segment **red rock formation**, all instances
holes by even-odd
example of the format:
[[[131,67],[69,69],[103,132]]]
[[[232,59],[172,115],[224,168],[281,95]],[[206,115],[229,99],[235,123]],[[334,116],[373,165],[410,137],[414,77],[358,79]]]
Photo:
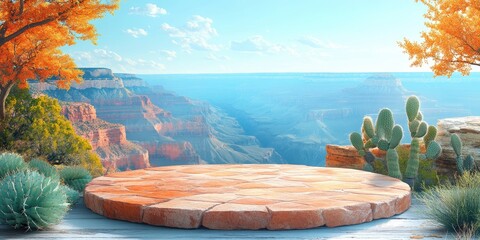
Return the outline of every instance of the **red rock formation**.
[[[138,169],[150,167],[148,152],[141,147],[126,140],[126,135],[125,126],[118,124],[113,124],[100,119],[96,118],[96,110],[92,105],[85,103],[65,103],[62,107],[62,112],[72,123],[77,133],[88,140],[96,152],[102,159],[102,164],[108,171],[112,171],[134,169]]]
[[[186,164],[201,164],[203,163],[198,155],[195,151],[191,144],[188,142],[139,142],[138,144],[144,148],[148,150],[151,164],[157,166],[173,165]]]
[[[92,105],[80,103],[62,103],[62,109],[61,113],[66,117],[72,122],[83,122],[93,120],[97,118],[95,109]]]

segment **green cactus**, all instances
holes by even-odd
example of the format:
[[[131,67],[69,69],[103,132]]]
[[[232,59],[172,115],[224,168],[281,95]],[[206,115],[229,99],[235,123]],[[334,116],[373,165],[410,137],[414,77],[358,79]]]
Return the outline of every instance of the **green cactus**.
[[[429,126],[427,130],[427,132],[423,139],[424,142],[426,147],[428,148],[428,147],[433,140],[435,140],[437,134],[437,130],[435,126]]]
[[[396,178],[402,179],[402,173],[399,166],[399,159],[397,149],[403,137],[403,130],[400,126],[395,124],[392,112],[388,109],[381,109],[376,120],[375,128],[373,128],[373,120],[369,117],[364,117],[362,127],[362,135],[358,133],[351,133],[350,140],[359,153],[367,162],[364,167],[365,170],[375,170],[375,172],[385,172],[389,175]],[[423,114],[419,111],[420,103],[417,97],[413,96],[408,98],[406,105],[406,111],[408,119],[408,125],[412,139],[409,155],[405,172],[403,175],[403,180],[408,183],[413,189],[417,176],[420,163],[420,159],[428,159],[431,164],[441,153],[441,148],[439,144],[434,141],[437,132],[435,127],[429,127],[427,123],[423,121]],[[378,158],[371,153],[370,149],[377,147],[379,149],[387,152],[385,158]],[[425,154],[420,154],[420,138],[423,138],[426,143],[427,151]]]
[[[7,176],[9,174],[10,174],[27,169],[27,165],[24,161],[22,156],[15,153],[5,152],[7,153],[2,153],[0,156],[0,180]]]
[[[58,180],[59,178],[59,176],[57,170],[49,163],[45,161],[37,159],[32,159],[28,164],[29,169],[34,170],[44,175],[44,176],[54,178]]]
[[[440,145],[435,141],[431,141],[427,148],[426,154],[425,155],[426,159],[428,159],[433,160],[437,158],[441,155],[442,149]]]
[[[411,134],[411,137],[415,137],[421,122],[417,120],[413,120],[412,122],[409,122],[409,130]]]
[[[86,185],[88,183],[92,180],[92,177],[89,172],[85,169],[81,167],[66,167],[60,171],[60,177],[65,184],[66,185],[75,190],[79,192],[83,192]]]
[[[416,132],[415,137],[417,138],[421,138],[425,136],[427,132],[428,126],[428,124],[426,122],[422,121],[419,126]]]
[[[362,129],[365,133],[369,140],[375,136],[375,130],[373,125],[373,121],[371,117],[365,117],[363,121]]]
[[[454,151],[457,156],[461,156],[462,150],[462,142],[459,136],[455,133],[451,135],[451,145]]]
[[[392,114],[391,110],[387,109],[382,109],[379,113],[376,124],[375,132],[376,130],[376,136],[380,139],[378,140],[384,139],[386,140],[391,138],[392,131],[394,124],[393,114]]]
[[[374,169],[372,165],[368,163],[367,163],[363,166],[363,170],[366,171],[370,172],[374,172]]]
[[[395,149],[400,143],[402,138],[403,138],[403,130],[401,126],[396,124],[392,131],[392,136],[390,140],[389,148],[391,149]]]
[[[468,155],[465,159],[463,165],[463,167],[465,171],[470,171],[474,170],[475,166],[475,162],[473,157],[472,155]]]
[[[456,158],[457,170],[460,175],[462,175],[465,171],[469,172],[474,170],[475,168],[475,162],[473,156],[469,155],[464,159],[462,156],[462,142],[460,138],[457,134],[455,134],[455,133],[451,135],[451,145],[457,157]]]
[[[456,158],[457,170],[460,175],[463,175],[464,171],[464,169],[463,162],[464,162],[462,157],[461,156],[457,156]]]
[[[363,142],[362,137],[359,133],[355,132],[354,132],[350,134],[350,140],[352,144],[357,150],[358,151],[360,151],[364,150],[364,146]],[[363,156],[362,154],[361,156]]]
[[[402,179],[402,173],[401,175],[399,164],[397,151],[394,149],[388,149],[386,156],[388,172],[388,175],[395,178],[400,179]]]
[[[416,176],[418,171],[419,161],[419,142],[418,138],[413,138],[410,147],[410,152],[409,159],[407,163],[407,167],[405,171],[405,177],[409,179],[414,179]]]
[[[0,218],[0,223],[9,225],[16,229],[19,228],[34,229],[41,229],[59,223],[66,213],[68,208],[67,198],[65,192],[61,189],[59,181],[46,177],[35,171],[22,171],[6,176],[0,183]]]
[[[423,121],[423,114],[419,111],[416,118],[415,119],[419,121]]]
[[[418,98],[414,96],[410,96],[407,100],[406,107],[406,111],[409,123],[410,122],[411,122],[415,120],[415,119],[418,115],[420,107],[420,103]]]

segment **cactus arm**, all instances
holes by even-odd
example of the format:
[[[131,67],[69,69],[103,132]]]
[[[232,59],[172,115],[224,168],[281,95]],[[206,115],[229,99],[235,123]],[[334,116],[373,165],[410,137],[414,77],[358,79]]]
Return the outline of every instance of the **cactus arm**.
[[[400,179],[402,179],[402,175],[400,171],[399,163],[398,158],[398,154],[396,150],[394,149],[388,149],[386,157],[387,163],[388,175],[395,178]]]
[[[420,121],[416,120],[411,121],[413,122],[409,122],[409,130],[411,134],[411,137],[415,137],[416,134],[418,130],[420,123]]]
[[[428,126],[428,124],[426,122],[422,121],[419,126],[415,135],[416,138],[421,138],[425,136],[427,132]]]
[[[370,117],[365,117],[363,121],[362,130],[363,131],[365,132],[366,136],[368,136],[368,139],[370,139],[374,137],[375,135],[375,130],[373,124],[372,118]]]
[[[395,149],[400,143],[403,137],[403,130],[401,126],[396,124],[392,131],[392,138],[391,136],[389,148],[391,149]]]
[[[350,140],[353,146],[354,146],[361,156],[364,156],[365,153],[364,146],[363,142],[362,137],[359,133],[355,132],[354,132],[350,134]],[[363,151],[363,154],[361,154],[361,151]]]
[[[378,140],[383,139],[387,140],[391,138],[392,131],[394,124],[393,114],[392,114],[391,110],[387,109],[383,109],[379,112],[378,117],[376,123],[376,137],[378,137]]]
[[[451,145],[457,156],[461,156],[462,148],[462,143],[460,137],[456,134],[455,133],[451,135]]]
[[[411,122],[417,117],[420,106],[420,103],[417,97],[413,96],[410,96],[407,100],[406,106],[406,110],[409,123],[410,122]]]
[[[457,156],[456,161],[457,166],[457,170],[461,176],[462,175],[463,175],[464,172],[463,159],[461,156]]]
[[[435,140],[437,134],[437,130],[435,126],[429,126],[427,130],[427,132],[423,139],[425,144],[425,146],[428,150],[428,147],[431,141]]]
[[[421,111],[418,111],[418,113],[415,119],[419,121],[423,121],[423,115]]]
[[[410,155],[408,160],[406,169],[405,173],[405,177],[411,179],[415,179],[416,176],[418,171],[419,163],[419,139],[417,138],[413,138],[411,143],[410,150]]]
[[[442,151],[442,149],[440,145],[435,141],[431,141],[427,148],[427,150],[425,156],[428,159],[432,159],[432,160],[436,159],[441,155]]]

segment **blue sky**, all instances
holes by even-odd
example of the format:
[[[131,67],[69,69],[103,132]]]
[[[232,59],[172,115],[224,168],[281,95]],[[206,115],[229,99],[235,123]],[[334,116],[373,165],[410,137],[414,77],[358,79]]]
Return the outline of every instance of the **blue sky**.
[[[79,42],[73,46],[64,47],[64,51],[72,55],[79,67],[108,67],[117,72],[144,73],[218,73],[267,72],[377,72],[428,71],[428,68],[410,68],[408,58],[396,44],[403,38],[418,39],[423,28],[425,6],[412,0],[199,0],[122,0],[120,9],[113,14],[94,22],[100,35],[97,46],[87,42]]]

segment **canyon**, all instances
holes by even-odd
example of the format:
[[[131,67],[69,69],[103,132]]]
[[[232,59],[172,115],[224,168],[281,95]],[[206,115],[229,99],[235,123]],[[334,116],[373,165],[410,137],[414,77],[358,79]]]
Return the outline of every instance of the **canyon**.
[[[92,146],[102,159],[105,168],[119,170],[135,169],[156,166],[188,164],[245,163],[285,163],[282,157],[272,148],[262,148],[255,137],[247,135],[235,119],[229,116],[221,110],[205,102],[193,100],[165,90],[160,87],[151,88],[141,79],[131,74],[114,74],[110,69],[102,68],[84,68],[84,81],[80,84],[73,84],[69,90],[57,89],[54,82],[30,82],[30,88],[32,92],[43,93],[62,101],[64,115],[72,122],[77,132],[89,140]]]

